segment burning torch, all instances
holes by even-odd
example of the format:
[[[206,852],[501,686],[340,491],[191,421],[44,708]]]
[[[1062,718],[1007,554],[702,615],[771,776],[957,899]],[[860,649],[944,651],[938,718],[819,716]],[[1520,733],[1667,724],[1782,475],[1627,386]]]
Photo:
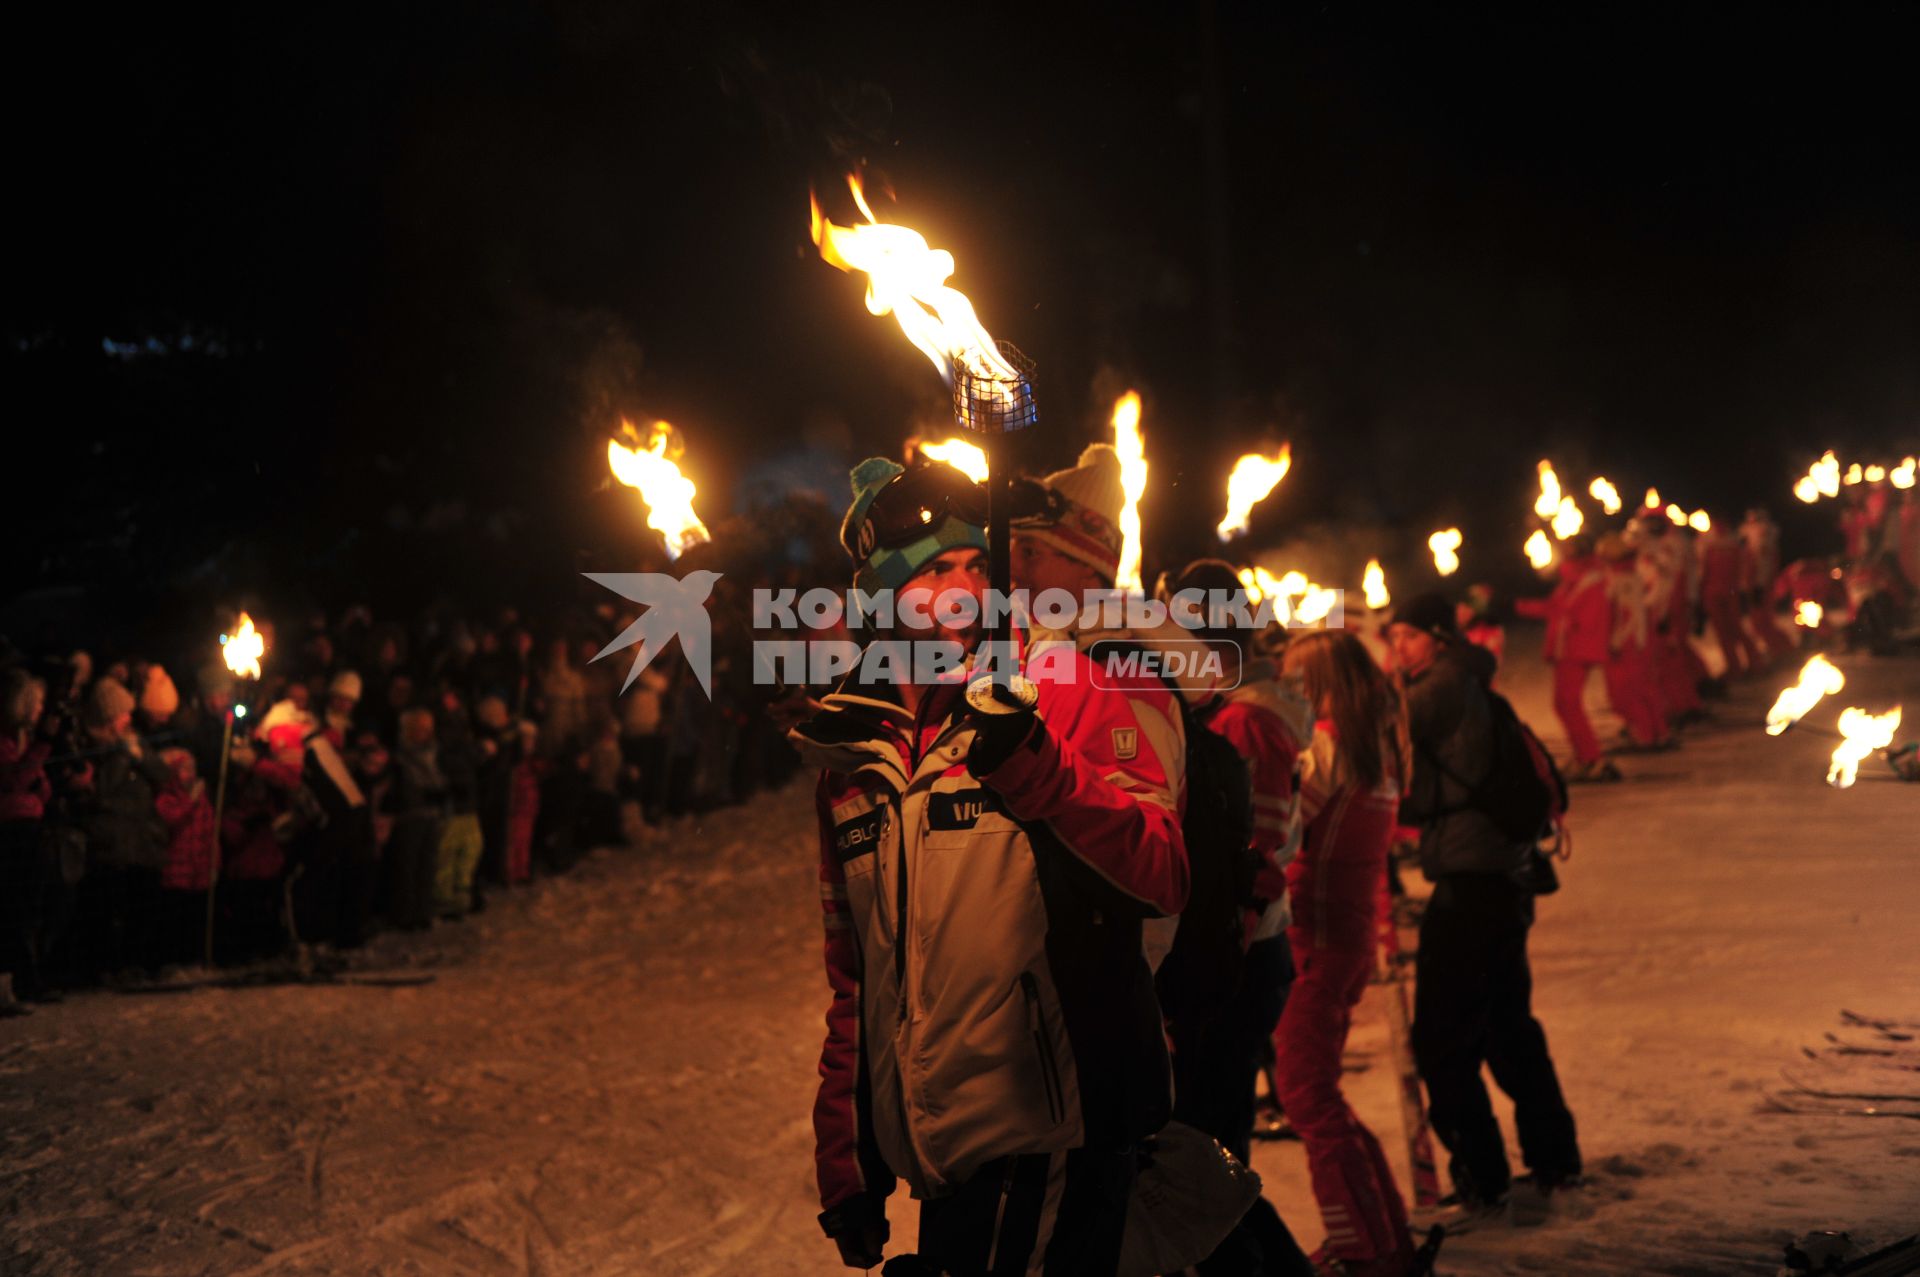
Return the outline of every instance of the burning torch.
[[[1031,362],[1009,343],[997,341],[983,328],[966,296],[946,283],[956,267],[951,253],[931,248],[922,235],[908,227],[878,222],[867,203],[858,177],[849,176],[849,188],[866,224],[842,227],[827,220],[816,199],[812,206],[811,233],[823,259],[840,270],[862,272],[867,278],[867,307],[874,316],[893,314],[908,339],[930,359],[950,389],[955,425],[978,442],[986,460],[990,603],[981,653],[987,677],[975,679],[967,688],[968,703],[981,712],[1012,712],[1030,709],[1038,697],[1031,684],[1017,673],[1012,643],[1010,533],[1012,495],[1009,437],[1037,423]]]
[[[210,864],[204,937],[204,963],[212,967],[217,887],[220,870],[220,834],[235,719],[246,716],[246,706],[236,698],[223,715],[223,733],[213,812],[214,852]],[[236,677],[257,681],[261,675],[260,662],[265,653],[265,640],[243,610],[233,633],[220,635],[222,661]]]

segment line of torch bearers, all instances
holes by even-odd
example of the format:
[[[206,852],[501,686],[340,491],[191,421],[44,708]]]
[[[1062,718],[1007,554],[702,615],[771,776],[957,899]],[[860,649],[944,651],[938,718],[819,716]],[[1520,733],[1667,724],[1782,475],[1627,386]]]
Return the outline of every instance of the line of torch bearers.
[[[917,231],[876,219],[857,176],[848,178],[853,202],[865,222],[847,227],[829,221],[816,198],[811,203],[811,234],[823,260],[841,270],[865,274],[867,307],[874,316],[893,315],[912,344],[926,355],[951,388],[957,374],[977,385],[1029,389],[961,292],[946,283],[956,268],[951,253],[932,248]],[[671,558],[710,538],[694,509],[695,485],[678,467],[683,442],[670,424],[658,421],[644,432],[623,420],[620,438],[609,441],[608,458],[615,479],[637,490],[647,508],[647,525],[661,534]],[[1117,587],[1134,592],[1143,588],[1140,507],[1148,482],[1140,395],[1130,389],[1115,402],[1111,417],[1112,442],[1121,462],[1125,503],[1120,524],[1124,540]],[[1268,453],[1246,453],[1235,462],[1225,484],[1225,510],[1214,530],[1222,545],[1248,534],[1254,507],[1271,495],[1293,467],[1290,444]],[[1296,569],[1277,573],[1257,564],[1240,570],[1241,584],[1255,600],[1274,600],[1276,619],[1290,625],[1312,625],[1332,614],[1342,595]],[[1548,459],[1537,464],[1538,491],[1532,512],[1541,520],[1521,549],[1534,569],[1545,572],[1556,560],[1556,545],[1581,533],[1587,517]],[[1841,714],[1828,779],[1837,788],[1852,786],[1860,760],[1889,748],[1902,716],[1898,706],[1879,715],[1851,706]],[[1902,490],[1916,484],[1916,459],[1910,455],[1894,466],[1855,463],[1843,469],[1830,450],[1793,486],[1796,497],[1809,503],[1837,495],[1844,485],[1887,482]],[[1801,720],[1820,700],[1844,687],[1844,676],[1825,657],[1816,655],[1768,713],[1767,732],[1776,737]],[[918,455],[951,465],[980,483],[993,472],[991,434],[978,433],[975,442],[960,436],[914,441]],[[1639,512],[1660,512],[1676,526],[1707,534],[1713,525],[1706,509],[1687,510],[1647,488]],[[1454,526],[1434,531],[1426,540],[1437,574],[1446,578],[1461,568],[1462,532]],[[1362,594],[1369,610],[1385,610],[1392,601],[1379,559],[1369,560],[1363,573]],[[1608,478],[1595,476],[1586,493],[1608,517],[1625,508],[1620,491]],[[1802,603],[1794,617],[1803,627],[1820,625],[1819,604]]]

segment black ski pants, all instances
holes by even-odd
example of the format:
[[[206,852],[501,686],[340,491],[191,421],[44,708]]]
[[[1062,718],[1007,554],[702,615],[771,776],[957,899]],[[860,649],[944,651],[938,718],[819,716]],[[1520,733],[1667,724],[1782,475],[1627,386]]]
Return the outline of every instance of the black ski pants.
[[[1543,1029],[1530,1011],[1531,979],[1525,944],[1535,911],[1532,894],[1504,876],[1462,874],[1438,880],[1421,923],[1412,1042],[1418,1068],[1428,1092],[1433,1130],[1449,1152],[1454,1185],[1463,1195],[1489,1202],[1506,1193],[1511,1177],[1504,1142],[1480,1073],[1483,1062],[1513,1103],[1522,1160],[1541,1183],[1552,1184],[1580,1174],[1581,1165],[1574,1120],[1564,1100]]]
[[[957,1277],[1017,1277],[1037,1270],[1051,1277],[1111,1277],[1117,1267],[1136,1166],[1136,1153],[1080,1149],[1062,1153],[1009,1156],[987,1163],[951,1195],[921,1202],[918,1245],[919,1271]]]

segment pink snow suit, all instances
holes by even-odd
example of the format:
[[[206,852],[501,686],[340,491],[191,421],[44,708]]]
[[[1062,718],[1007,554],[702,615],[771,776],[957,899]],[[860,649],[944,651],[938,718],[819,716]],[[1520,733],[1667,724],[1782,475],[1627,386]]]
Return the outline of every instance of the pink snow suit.
[[[1378,904],[1399,805],[1399,779],[1389,773],[1379,785],[1364,791],[1337,755],[1332,723],[1322,720],[1302,763],[1302,808],[1305,830],[1301,855],[1288,872],[1294,918],[1288,934],[1298,974],[1275,1035],[1278,1100],[1306,1147],[1314,1194],[1322,1212],[1330,1253],[1347,1261],[1383,1258],[1411,1250],[1405,1207],[1379,1142],[1353,1111],[1340,1091],[1341,1058],[1355,1008],[1373,971]]]

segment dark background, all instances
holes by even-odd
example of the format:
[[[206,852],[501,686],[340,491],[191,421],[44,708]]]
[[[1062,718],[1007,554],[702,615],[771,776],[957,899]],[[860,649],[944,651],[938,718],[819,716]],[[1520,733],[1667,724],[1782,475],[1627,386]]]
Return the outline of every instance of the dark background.
[[[5,327],[9,473],[6,590],[58,615],[139,615],[175,593],[301,589],[315,599],[410,604],[435,593],[534,601],[582,567],[629,567],[645,540],[635,497],[606,485],[604,443],[621,412],[680,425],[709,523],[731,506],[740,475],[844,424],[857,454],[895,450],[917,422],[938,419],[941,387],[931,368],[807,242],[808,187],[848,222],[843,173],[866,165],[878,212],[951,249],[984,322],[1038,359],[1045,429],[1033,442],[1041,469],[1067,464],[1127,384],[1146,395],[1152,563],[1206,548],[1233,455],[1291,438],[1296,470],[1255,522],[1256,546],[1329,524],[1379,529],[1383,553],[1413,564],[1431,527],[1462,523],[1470,576],[1514,572],[1540,455],[1581,492],[1592,473],[1729,514],[1762,500],[1788,521],[1791,548],[1826,550],[1834,505],[1800,510],[1789,485],[1822,448],[1891,461],[1920,436],[1920,229],[1911,64],[1920,17],[1910,5],[1562,9],[1520,20],[1368,5],[906,7],[463,3],[250,7],[199,15],[38,8],[11,16],[6,80],[15,155]]]

